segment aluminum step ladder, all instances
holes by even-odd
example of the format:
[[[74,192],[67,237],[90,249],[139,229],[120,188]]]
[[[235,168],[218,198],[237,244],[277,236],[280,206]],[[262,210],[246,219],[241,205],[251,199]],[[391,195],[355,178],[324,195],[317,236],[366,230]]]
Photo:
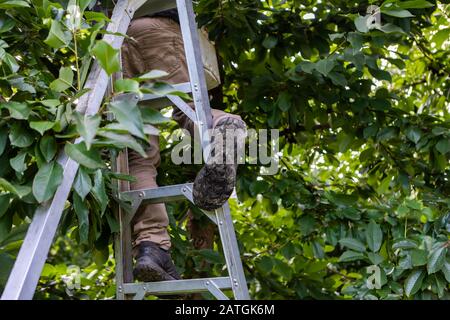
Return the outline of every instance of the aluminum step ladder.
[[[143,299],[146,294],[175,294],[201,292],[209,292],[218,299],[229,299],[221,290],[232,289],[235,299],[249,299],[249,295],[228,203],[213,212],[204,212],[218,227],[229,277],[222,277],[142,283],[133,282],[131,246],[131,231],[130,222],[140,205],[147,203],[156,203],[188,199],[192,202],[192,183],[148,189],[129,191],[124,185],[119,186],[119,197],[131,199],[132,209],[129,213],[118,207],[120,231],[115,240],[117,299]],[[205,80],[195,17],[191,0],[118,0],[103,40],[107,42],[114,48],[119,49],[124,41],[117,33],[125,34],[129,24],[134,15],[143,15],[174,8],[178,10],[189,74],[190,82],[176,85],[176,89],[192,95],[195,106],[195,112],[179,97],[169,95],[165,97],[145,94],[141,100],[158,103],[165,99],[182,110],[199,128],[204,160],[209,153],[209,130],[212,122],[208,93]],[[54,198],[37,208],[1,298],[3,300],[32,299],[65,205],[80,164],[70,159],[62,150],[58,156],[58,161],[63,167],[63,181],[56,191]],[[97,113],[107,90],[109,78],[105,71],[95,62],[84,87],[91,90],[80,98],[76,110],[82,114],[93,115]],[[126,151],[113,160],[114,169],[121,171],[127,169],[127,156]],[[75,143],[81,142],[83,138],[78,138]]]

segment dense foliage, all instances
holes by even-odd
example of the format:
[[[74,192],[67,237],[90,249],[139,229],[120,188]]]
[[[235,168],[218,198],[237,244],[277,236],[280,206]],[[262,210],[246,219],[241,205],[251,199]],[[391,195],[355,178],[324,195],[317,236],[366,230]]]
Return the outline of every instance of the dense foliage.
[[[450,7],[443,1],[408,0],[366,1],[307,1],[201,0],[196,6],[199,23],[207,27],[218,48],[224,79],[222,93],[215,97],[215,106],[241,115],[251,128],[275,128],[280,130],[280,171],[274,176],[261,175],[261,165],[244,165],[239,168],[238,201],[231,200],[232,209],[252,297],[270,299],[448,299],[450,278],[450,184],[449,180],[450,134],[450,60]],[[1,113],[0,135],[0,287],[4,282],[36,204],[50,199],[62,173],[54,159],[57,149],[65,148],[69,155],[82,164],[61,225],[61,235],[56,241],[42,276],[37,298],[109,298],[114,296],[111,233],[118,229],[112,211],[114,180],[125,177],[109,171],[100,158],[107,160],[106,148],[113,151],[125,146],[140,150],[146,123],[161,123],[164,119],[152,112],[141,112],[136,108],[128,115],[120,114],[120,107],[106,101],[102,111],[111,110],[118,120],[112,123],[99,117],[83,118],[74,111],[91,59],[95,57],[110,74],[117,70],[117,53],[97,38],[107,20],[102,14],[84,11],[90,1],[78,1],[84,19],[77,18],[75,2],[59,4],[46,1],[0,0]],[[223,274],[223,257],[211,249],[194,250],[186,230],[186,202],[169,206],[174,260],[186,278],[207,271],[211,274]],[[163,156],[159,178],[160,184],[180,183],[195,178],[196,166],[173,166],[169,154],[175,143],[170,134],[176,127],[173,122],[164,122],[161,137]],[[126,91],[138,93],[168,89],[157,84],[139,86],[140,82],[156,76],[152,74],[142,78],[115,83],[116,92]],[[70,263],[82,267],[82,289],[69,291],[63,282]],[[381,25],[371,25],[366,10],[371,3],[381,7]],[[369,266],[379,266],[381,288],[368,288]],[[87,142],[77,147],[69,143],[80,134]],[[130,117],[142,124],[130,129]],[[196,218],[202,221],[201,214],[194,209]]]

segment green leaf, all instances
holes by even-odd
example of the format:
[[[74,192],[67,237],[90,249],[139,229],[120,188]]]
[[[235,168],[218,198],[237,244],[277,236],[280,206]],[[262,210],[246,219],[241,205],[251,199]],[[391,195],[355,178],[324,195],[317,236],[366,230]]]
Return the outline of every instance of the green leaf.
[[[0,265],[2,266],[0,269],[0,287],[4,287],[9,277],[11,271],[13,267],[15,260],[13,257],[8,254],[2,252],[1,254],[0,252]]]
[[[159,111],[151,108],[146,108],[141,110],[141,114],[143,122],[144,123],[148,123],[156,125],[157,124],[167,123],[167,122],[171,121],[171,119],[163,116]]]
[[[406,9],[420,9],[432,7],[435,5],[425,0],[412,0],[410,1],[399,1],[395,3],[401,8]]]
[[[42,154],[46,161],[46,162],[50,162],[54,157],[56,153],[57,149],[56,140],[51,136],[45,136],[41,138],[39,146]]]
[[[203,257],[204,257],[207,262],[211,263],[215,263],[220,264],[224,262],[223,256],[221,256],[219,252],[209,249],[203,249],[196,251]]]
[[[33,144],[34,138],[32,134],[26,128],[22,123],[14,123],[11,128],[9,136],[10,141],[13,146],[18,146],[16,147],[23,148],[28,147]]]
[[[448,283],[450,283],[450,263],[446,261],[445,260],[444,267],[443,266],[442,271],[444,274],[445,278]]]
[[[277,37],[271,36],[267,36],[262,43],[262,46],[268,49],[275,47],[278,41]]]
[[[358,31],[363,33],[367,33],[369,30],[368,26],[367,25],[367,17],[363,16],[358,16],[354,21],[355,26]]]
[[[52,128],[54,128],[53,127],[55,123],[50,121],[31,121],[29,125],[31,126],[29,127],[37,131],[42,135],[44,135],[44,133]]]
[[[0,156],[2,155],[5,150],[8,138],[8,129],[5,127],[0,127]]]
[[[271,258],[267,256],[263,256],[261,259],[257,260],[255,264],[257,268],[261,270],[263,273],[268,274],[272,271],[273,267],[272,259]]]
[[[13,169],[17,172],[20,173],[24,172],[27,168],[27,163],[26,165],[25,161],[27,154],[25,151],[21,151],[23,152],[19,152],[17,156],[13,158],[10,159],[10,164]]]
[[[99,130],[98,135],[107,139],[108,140],[100,140],[96,142],[96,145],[101,146],[111,146],[117,148],[130,148],[134,150],[140,154],[143,158],[147,158],[147,154],[141,144],[138,143],[134,137],[128,134],[112,132],[103,130]]]
[[[117,100],[110,103],[110,107],[116,118],[118,122],[124,126],[133,135],[146,140],[146,137],[143,130],[143,123],[141,115],[139,108],[136,103],[136,100],[125,99],[123,100]]]
[[[399,249],[413,249],[418,247],[418,246],[414,241],[406,239],[402,240],[400,240],[395,242],[392,246],[393,251],[394,250]]]
[[[81,167],[78,171],[78,172],[73,185],[74,190],[78,193],[82,200],[84,200],[87,194],[91,191],[92,187],[92,183],[91,179],[89,175],[83,167]]]
[[[414,270],[408,277],[405,281],[405,292],[407,296],[409,296],[413,295],[418,292],[418,291],[421,287],[423,280],[425,276],[425,272],[422,270]]]
[[[345,77],[342,73],[334,72],[330,72],[328,75],[328,76],[332,81],[334,85],[342,86],[343,87],[347,86],[347,81]]]
[[[63,177],[63,170],[60,164],[54,161],[49,163],[44,164],[39,170],[34,178],[32,187],[33,193],[37,201],[41,203],[46,201],[52,198],[57,188],[61,184]]]
[[[361,252],[357,252],[349,250],[347,251],[345,251],[339,258],[339,262],[348,262],[352,261],[361,260],[365,258],[365,257]]]
[[[0,4],[0,9],[4,9],[19,8],[30,7],[29,3],[25,1],[19,0],[5,0],[7,1],[2,1]]]
[[[378,251],[381,247],[381,246],[383,239],[383,234],[381,229],[379,225],[372,220],[371,220],[367,227],[366,232],[365,232],[367,244],[370,250],[374,252],[378,252]]]
[[[419,128],[415,127],[409,127],[405,132],[405,133],[408,138],[408,139],[417,144],[417,143],[420,139],[422,135],[422,132]]]
[[[4,104],[3,106],[7,108],[9,110],[11,118],[22,120],[28,119],[28,118],[30,114],[31,110],[26,103],[22,102],[19,102],[11,101],[9,102]]]
[[[114,72],[118,72],[120,69],[119,54],[119,50],[115,49],[108,43],[103,40],[99,40],[92,49],[92,53],[99,63],[101,67],[105,70],[108,75],[112,75]]]
[[[19,65],[18,65],[16,60],[11,54],[7,53],[6,52],[3,58],[3,61],[11,71],[12,73],[16,73],[19,69]]]
[[[135,80],[131,79],[119,79],[115,81],[114,85],[115,91],[116,93],[121,92],[131,92],[140,93],[139,86],[139,82]]]
[[[377,265],[384,261],[384,257],[379,254],[371,252],[368,252],[368,257],[372,264]]]
[[[292,101],[292,97],[290,93],[286,91],[283,91],[278,95],[277,102],[276,102],[281,111],[286,112],[291,108],[292,104],[291,99]]]
[[[388,23],[376,28],[379,30],[380,30],[385,33],[405,33],[405,31],[403,29],[396,25],[389,23]]]
[[[64,32],[63,29],[62,23],[56,20],[53,20],[51,26],[50,31],[47,37],[44,41],[46,44],[55,49],[58,49],[62,47],[65,47],[70,43],[71,39],[71,33],[69,32]]]
[[[65,151],[68,156],[80,164],[88,168],[92,169],[96,169],[103,168],[104,164],[100,156],[100,153],[96,150],[90,149],[92,150],[87,150],[85,143],[81,142],[82,143],[75,144],[67,143],[65,147]]]
[[[0,178],[0,190],[10,192],[16,195],[20,198],[22,198],[29,194],[31,190],[32,189],[28,186],[12,184],[3,178]]]
[[[336,64],[335,60],[330,58],[326,58],[319,61],[315,64],[315,69],[323,75],[326,76],[328,76],[329,72],[334,68]]]
[[[365,252],[366,250],[365,245],[361,242],[358,240],[354,238],[344,238],[339,240],[339,243],[344,246],[350,249],[360,252]]]
[[[0,218],[6,213],[10,205],[11,196],[12,195],[4,193],[6,194],[0,194]]]
[[[62,92],[66,90],[71,87],[73,82],[74,74],[71,68],[69,67],[61,67],[59,71],[59,78],[50,83],[50,89],[51,89],[58,92]]]
[[[435,33],[431,40],[431,42],[433,42],[435,43],[437,48],[439,49],[443,49],[441,48],[444,42],[449,39],[450,35],[450,28],[444,28],[446,29],[442,29]]]
[[[89,226],[89,210],[85,203],[79,196],[77,193],[73,193],[73,205],[78,221],[78,229],[80,241],[80,243],[88,244]]]
[[[97,130],[100,124],[101,119],[99,115],[88,116],[75,112],[73,114],[76,124],[77,130],[83,138],[87,148],[87,150],[90,150],[91,145],[94,138],[97,132]]]
[[[392,80],[390,73],[386,71],[378,69],[368,68],[370,74],[378,80],[385,80],[391,82]]]
[[[427,251],[419,249],[413,249],[411,252],[411,257],[412,265],[416,267],[419,266],[421,266],[427,264],[427,258],[428,256]]]
[[[437,272],[438,271],[443,267],[445,263],[445,259],[447,251],[447,247],[444,245],[440,245],[438,248],[431,252],[430,257],[429,255],[427,266],[427,270],[428,274],[432,274]]]
[[[450,139],[446,139],[446,138],[440,140],[436,143],[435,147],[440,153],[444,155],[450,151]]]
[[[151,80],[153,80],[164,77],[169,75],[166,71],[158,70],[151,70],[151,71],[140,76],[132,79],[139,82]]]
[[[381,12],[388,15],[400,18],[404,18],[413,17],[415,16],[410,12],[408,10],[402,9],[388,9],[388,10],[381,8]]]
[[[101,214],[103,215],[107,207],[109,200],[105,189],[105,185],[102,172],[101,170],[97,170],[95,173],[94,178],[94,185],[91,191],[92,194],[96,200],[100,205],[101,209]]]

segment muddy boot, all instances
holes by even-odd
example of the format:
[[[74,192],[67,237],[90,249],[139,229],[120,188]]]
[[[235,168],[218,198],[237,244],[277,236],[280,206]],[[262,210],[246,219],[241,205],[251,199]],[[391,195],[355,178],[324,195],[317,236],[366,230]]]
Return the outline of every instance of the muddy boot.
[[[143,241],[138,246],[138,254],[136,260],[134,271],[134,277],[140,281],[149,282],[173,280],[177,280],[181,279],[172,261],[170,254],[167,250],[160,248],[158,244],[148,241]]]
[[[246,127],[243,121],[233,118],[226,118],[218,123],[214,129],[212,137],[211,149],[213,153],[211,160],[206,163],[196,176],[193,187],[193,199],[195,204],[200,208],[206,210],[213,210],[221,207],[228,199],[232,193],[236,183],[237,161],[236,156],[243,146],[246,135]],[[226,146],[226,140],[227,131],[235,133],[232,145]],[[221,136],[221,139],[214,139],[215,136]]]

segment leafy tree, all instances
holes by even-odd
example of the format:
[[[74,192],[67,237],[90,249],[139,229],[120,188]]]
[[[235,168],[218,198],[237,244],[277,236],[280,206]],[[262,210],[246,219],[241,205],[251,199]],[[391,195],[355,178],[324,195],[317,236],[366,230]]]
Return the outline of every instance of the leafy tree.
[[[450,141],[449,102],[449,58],[450,11],[445,1],[406,0],[368,1],[201,0],[196,5],[199,24],[207,26],[211,39],[215,40],[222,67],[223,85],[213,105],[241,115],[251,128],[275,128],[280,130],[280,170],[275,176],[262,175],[262,165],[242,165],[239,172],[238,199],[230,202],[252,297],[266,299],[448,299],[450,278],[449,233],[450,229],[449,172]],[[113,213],[113,186],[118,179],[128,178],[108,170],[104,165],[108,158],[105,149],[115,152],[124,147],[141,150],[145,125],[130,129],[126,124],[131,115],[145,123],[161,122],[158,113],[136,111],[130,115],[121,115],[107,99],[101,111],[110,110],[116,114],[116,122],[108,121],[105,116],[85,117],[73,112],[93,57],[110,73],[117,70],[116,51],[97,38],[108,19],[101,14],[84,10],[90,1],[63,3],[18,0],[0,2],[1,113],[0,136],[0,286],[4,283],[36,205],[51,198],[61,176],[61,170],[55,160],[56,151],[63,148],[82,165],[61,225],[62,236],[57,239],[41,279],[37,298],[110,298],[114,295],[111,235],[117,228]],[[190,242],[185,220],[187,202],[169,206],[175,262],[186,277],[206,271],[213,274],[223,274],[223,256],[210,249],[196,250]],[[169,155],[176,142],[170,134],[176,127],[172,121],[162,125],[161,143],[163,158],[159,178],[159,184],[181,183],[194,178],[197,166],[173,166]],[[116,92],[156,92],[161,85],[141,83],[153,75],[142,78],[115,82]],[[63,284],[68,264],[81,265],[84,279],[82,291],[68,291]],[[381,8],[381,24],[372,24],[367,9],[373,3]],[[81,136],[87,141],[79,146],[71,144],[72,139]],[[380,283],[372,283],[375,268],[380,274]],[[76,9],[83,13],[83,19],[73,19]],[[199,212],[193,208],[196,219],[204,223]]]

